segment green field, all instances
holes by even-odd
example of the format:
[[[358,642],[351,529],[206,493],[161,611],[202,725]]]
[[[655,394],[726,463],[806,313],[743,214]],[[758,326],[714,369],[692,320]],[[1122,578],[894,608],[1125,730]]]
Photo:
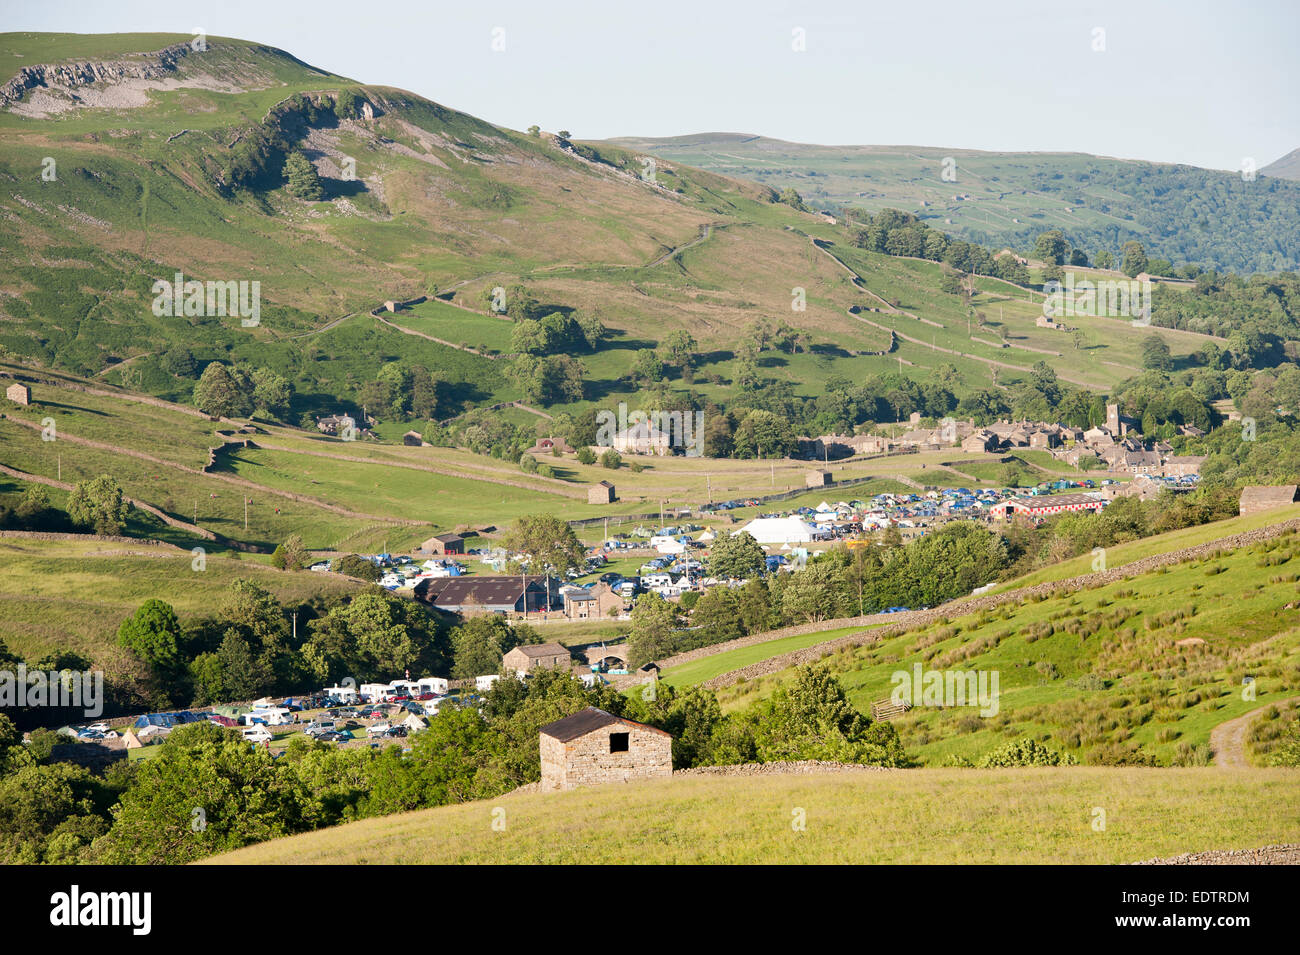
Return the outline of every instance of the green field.
[[[556,794],[527,794],[361,821],[338,828],[268,842],[207,860],[210,864],[523,863],[728,863],[1117,864],[1215,849],[1237,849],[1300,841],[1300,793],[1291,770],[1258,770],[1233,774],[1212,770],[1071,769],[919,770],[746,778],[678,778],[580,789]],[[791,825],[801,808],[807,827],[798,832]],[[1093,828],[1098,807],[1105,812],[1103,832]],[[504,831],[492,826],[504,811]]]
[[[56,651],[75,652],[94,659],[115,639],[118,626],[148,599],[159,598],[171,604],[183,620],[213,612],[235,579],[249,579],[275,594],[280,601],[293,605],[315,597],[353,591],[362,585],[345,577],[320,573],[279,571],[252,561],[209,555],[197,571],[191,550],[101,540],[43,541],[0,536],[0,601],[4,608],[4,631],[0,636],[12,651],[30,661]]]
[[[956,758],[974,761],[1007,741],[1031,736],[1084,762],[1107,764],[1199,764],[1209,759],[1209,734],[1216,725],[1300,690],[1300,615],[1296,612],[1300,556],[1294,532],[1255,545],[1043,600],[1024,599],[976,614],[963,614],[875,643],[841,650],[826,659],[860,712],[892,695],[896,674],[911,675],[918,664],[925,670],[997,674],[999,693],[991,713],[973,705],[917,706],[894,723],[909,753],[926,765],[941,766]],[[718,696],[728,710],[748,706],[792,676],[786,671],[723,689]],[[1150,552],[1170,548],[1170,536],[1146,544]],[[1242,691],[1244,676],[1254,676],[1253,695]]]

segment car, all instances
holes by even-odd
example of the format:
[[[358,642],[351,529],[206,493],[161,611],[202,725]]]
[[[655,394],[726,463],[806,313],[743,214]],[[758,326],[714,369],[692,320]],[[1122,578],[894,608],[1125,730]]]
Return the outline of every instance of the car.
[[[337,728],[334,720],[330,719],[319,719],[308,724],[303,731],[310,736],[319,736],[322,734],[334,732]]]

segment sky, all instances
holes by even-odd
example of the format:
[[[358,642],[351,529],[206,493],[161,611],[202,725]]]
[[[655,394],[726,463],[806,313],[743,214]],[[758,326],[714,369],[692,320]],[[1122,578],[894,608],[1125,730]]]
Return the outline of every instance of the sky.
[[[1237,170],[1247,158],[1261,167],[1300,146],[1300,0],[1057,2],[1050,0],[843,0],[714,0],[635,2],[580,0],[277,3],[273,0],[66,2],[0,0],[0,31],[207,33],[267,43],[319,67],[368,83],[396,86],[505,127],[568,130],[579,139],[737,131],[809,143],[915,145],[974,149],[1072,151]]]

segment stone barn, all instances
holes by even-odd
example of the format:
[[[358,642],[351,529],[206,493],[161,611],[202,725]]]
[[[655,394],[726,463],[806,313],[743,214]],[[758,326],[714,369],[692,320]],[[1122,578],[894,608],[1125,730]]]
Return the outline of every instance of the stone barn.
[[[1243,516],[1274,508],[1286,506],[1297,501],[1298,485],[1282,485],[1278,486],[1247,486],[1243,488],[1239,502],[1239,515]]]
[[[30,387],[20,383],[15,383],[8,386],[6,390],[6,395],[7,399],[17,404],[26,406],[30,404],[31,396]]]
[[[562,791],[580,786],[652,778],[670,778],[672,774],[671,734],[653,727],[617,717],[596,708],[589,708],[540,728],[541,791]]]
[[[830,471],[808,471],[805,476],[806,487],[815,488],[830,486],[832,481],[832,476]]]
[[[587,499],[589,504],[606,504],[611,503],[615,500],[616,494],[615,486],[609,481],[603,480],[592,485],[588,488]]]

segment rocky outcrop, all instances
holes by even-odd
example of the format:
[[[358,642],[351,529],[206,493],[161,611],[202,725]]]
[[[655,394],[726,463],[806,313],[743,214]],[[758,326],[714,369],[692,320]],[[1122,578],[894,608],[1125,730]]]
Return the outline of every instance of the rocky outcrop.
[[[160,79],[174,73],[180,60],[191,52],[190,44],[182,42],[155,52],[141,54],[137,57],[103,62],[84,61],[60,64],[46,64],[23,67],[0,89],[0,108],[22,100],[31,89],[43,87],[77,88],[97,82],[114,82],[126,79]]]

